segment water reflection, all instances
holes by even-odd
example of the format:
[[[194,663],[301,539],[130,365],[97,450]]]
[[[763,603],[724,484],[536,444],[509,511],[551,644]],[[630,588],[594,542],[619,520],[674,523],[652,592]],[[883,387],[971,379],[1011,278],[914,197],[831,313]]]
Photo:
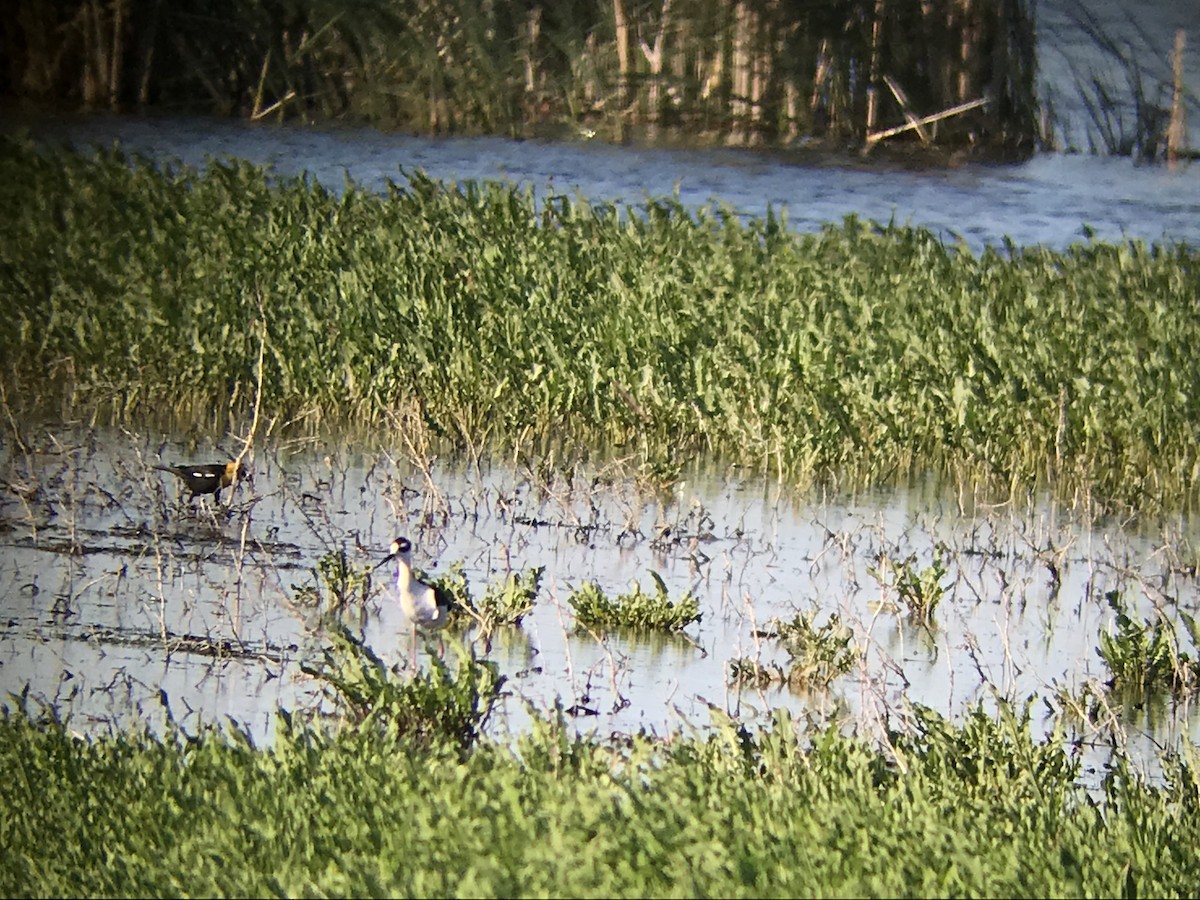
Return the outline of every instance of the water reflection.
[[[329,443],[285,442],[256,450],[254,483],[234,489],[229,507],[177,501],[174,484],[148,467],[161,459],[201,458],[163,435],[63,428],[6,448],[0,472],[10,488],[0,499],[2,533],[0,689],[52,706],[82,730],[176,723],[190,731],[231,718],[260,742],[272,736],[276,709],[316,709],[322,690],[301,668],[321,652],[332,597],[316,571],[331,553],[350,571],[370,569],[397,532],[415,540],[418,566],[435,575],[460,562],[474,597],[510,573],[545,566],[541,592],[521,627],[444,634],[495,661],[509,681],[494,727],[520,730],[531,713],[562,706],[582,731],[667,733],[708,724],[713,709],[752,720],[779,708],[871,729],[903,723],[915,703],[955,716],[979,703],[1038,698],[1038,710],[1060,711],[1104,694],[1107,669],[1097,651],[1100,632],[1114,621],[1106,596],[1117,591],[1135,616],[1179,618],[1199,606],[1195,573],[1178,563],[1196,539],[1186,519],[1132,530],[1043,503],[1018,504],[950,492],[932,481],[855,495],[795,494],[767,480],[697,469],[664,493],[615,468],[564,470],[426,460],[419,467],[393,454]],[[733,686],[728,675],[731,659],[786,663],[779,641],[763,636],[771,622],[809,611],[848,623],[860,655],[854,668],[825,690]],[[692,591],[700,601],[702,618],[681,636],[594,633],[578,628],[568,598],[587,580],[616,595],[636,582],[653,591],[650,571],[660,574],[673,597]],[[1189,703],[1160,701],[1095,717],[1080,733],[1099,748],[1119,740],[1148,755],[1200,730]],[[409,667],[411,636],[383,577],[353,604],[333,610],[388,666]],[[936,559],[944,568],[940,599],[928,623],[908,613],[895,568],[927,569]]]

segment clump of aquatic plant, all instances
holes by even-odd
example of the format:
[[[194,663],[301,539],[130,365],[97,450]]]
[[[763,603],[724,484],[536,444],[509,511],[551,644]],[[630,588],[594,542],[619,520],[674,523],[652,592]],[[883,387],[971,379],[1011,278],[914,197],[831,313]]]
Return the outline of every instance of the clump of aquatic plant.
[[[340,610],[355,602],[362,602],[370,590],[372,567],[351,562],[344,549],[324,553],[313,568],[311,582],[294,588],[294,598],[300,605],[329,610]]]
[[[628,592],[610,598],[595,582],[588,582],[572,593],[568,600],[574,611],[579,625],[587,628],[602,629],[624,628],[681,631],[701,618],[698,601],[691,592],[676,600],[671,599],[666,584],[658,573],[651,570],[649,574],[655,583],[654,593],[646,593],[636,581]]]
[[[1162,617],[1151,620],[1137,621],[1129,615],[1125,602],[1118,591],[1111,591],[1106,596],[1107,602],[1116,615],[1113,628],[1101,631],[1099,653],[1111,672],[1110,687],[1120,692],[1148,692],[1161,688],[1178,694],[1200,690],[1200,667],[1190,655],[1181,651],[1174,627]],[[1195,641],[1197,628],[1191,617],[1185,618]]]
[[[457,670],[454,674],[440,657],[430,657],[430,669],[419,671],[406,680],[400,679],[361,641],[343,627],[335,627],[319,663],[303,665],[303,670],[329,686],[332,701],[361,727],[376,726],[388,735],[417,739],[425,742],[447,738],[464,748],[471,746],[479,737],[505,680],[493,662],[478,659],[461,649]]]
[[[778,663],[772,662],[763,663],[748,657],[737,657],[730,660],[728,664],[729,678],[731,683],[735,685],[757,687],[766,687],[772,684],[786,684],[788,680],[788,670]]]
[[[868,572],[883,586],[891,584],[909,616],[925,624],[932,623],[935,611],[942,599],[946,589],[941,582],[948,572],[940,553],[936,553],[930,565],[918,568],[917,556],[913,554],[899,560],[884,556],[878,567],[869,567]]]
[[[480,600],[474,606],[474,611],[486,628],[505,625],[519,626],[525,615],[532,611],[544,572],[544,566],[536,566],[524,572],[512,572],[489,584]]]
[[[747,658],[734,658],[728,666],[732,683],[764,686],[773,683],[784,683],[799,689],[819,689],[827,687],[834,679],[850,671],[859,657],[859,650],[853,643],[853,632],[836,613],[831,614],[823,625],[817,627],[814,623],[818,611],[812,610],[798,615],[791,621],[773,620],[772,625],[761,635],[778,639],[788,656],[787,665],[771,662],[763,663]]]

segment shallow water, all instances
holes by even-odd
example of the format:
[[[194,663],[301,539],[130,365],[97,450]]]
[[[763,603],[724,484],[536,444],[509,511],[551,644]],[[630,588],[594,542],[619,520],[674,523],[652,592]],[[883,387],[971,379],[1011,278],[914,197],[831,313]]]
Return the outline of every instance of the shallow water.
[[[587,142],[520,141],[497,137],[429,138],[359,129],[288,127],[201,118],[63,117],[16,118],[0,116],[0,130],[24,130],[41,140],[84,148],[118,146],[162,163],[177,161],[202,169],[210,160],[233,157],[272,167],[278,175],[307,175],[334,192],[344,189],[347,179],[367,190],[384,190],[389,182],[403,186],[414,170],[448,182],[476,179],[501,180],[532,189],[541,200],[559,193],[637,207],[648,199],[674,196],[687,209],[721,205],[746,218],[785,213],[791,229],[808,233],[852,215],[875,222],[926,227],[944,241],[977,251],[1006,242],[1062,249],[1089,239],[1200,244],[1200,180],[1196,164],[1183,164],[1173,171],[1161,165],[1136,165],[1128,159],[1046,153],[1021,164],[969,163],[950,168],[908,169],[843,160],[839,165],[798,164],[784,156],[733,150],[648,148]]]
[[[26,438],[31,451],[5,444],[0,571],[0,689],[55,708],[82,731],[146,724],[158,731],[170,717],[189,731],[230,717],[260,742],[270,739],[277,709],[314,710],[322,706],[320,687],[300,670],[328,641],[305,593],[323,554],[343,552],[353,566],[375,565],[398,532],[415,540],[417,565],[435,575],[460,562],[474,597],[509,571],[546,567],[534,610],[518,628],[501,628],[488,643],[472,630],[445,633],[448,659],[457,644],[498,662],[508,693],[491,725],[496,733],[522,729],[530,712],[562,703],[581,731],[666,734],[709,724],[711,706],[756,722],[778,707],[872,731],[902,724],[913,703],[955,716],[977,705],[1036,697],[1035,720],[1048,726],[1059,688],[1076,695],[1088,684],[1100,695],[1109,674],[1097,651],[1100,631],[1114,622],[1105,593],[1118,590],[1136,619],[1198,611],[1197,583],[1176,554],[1196,541],[1191,524],[1179,521],[1133,530],[1087,519],[1045,502],[990,504],[931,483],[856,495],[795,494],[768,480],[712,471],[689,472],[664,495],[645,489],[618,464],[561,471],[504,464],[476,467],[434,459],[427,471],[399,454],[300,441],[257,450],[254,480],[233,490],[227,510],[202,501],[180,504],[174,479],[146,464],[219,458],[220,450],[186,449],[165,437],[116,431],[57,431]],[[772,621],[814,609],[850,624],[862,660],[827,690],[740,689],[730,684],[728,665],[734,658],[787,662],[776,640],[761,635]],[[702,619],[679,636],[592,634],[576,629],[568,597],[587,580],[616,595],[636,581],[652,593],[651,569],[661,575],[674,598],[690,590],[699,598]],[[1117,710],[1112,729],[1083,728],[1080,751],[1100,754],[1115,740],[1152,765],[1157,748],[1200,737],[1200,723],[1188,708],[1160,702],[1142,710]],[[410,663],[411,634],[379,569],[368,601],[343,615],[379,656],[402,672]],[[893,578],[878,573],[882,558],[928,566],[938,551],[946,563],[945,592],[929,629],[907,617]]]

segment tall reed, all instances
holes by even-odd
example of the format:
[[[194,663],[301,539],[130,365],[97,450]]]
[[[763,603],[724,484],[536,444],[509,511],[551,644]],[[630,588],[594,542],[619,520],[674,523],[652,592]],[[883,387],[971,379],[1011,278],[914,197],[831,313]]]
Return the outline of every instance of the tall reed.
[[[535,4],[506,0],[481,4],[450,0],[409,3],[363,0],[350,5],[311,0],[193,5],[134,0],[102,4],[79,0],[11,0],[15,6],[0,33],[0,56],[8,61],[0,89],[26,102],[75,104],[117,110],[168,109],[294,121],[346,119],[431,133],[468,132],[530,134],[549,129],[622,139],[633,127],[654,134],[665,128],[699,139],[747,144],[788,143],[805,136],[861,146],[867,130],[905,123],[905,111],[884,84],[898,82],[921,115],[986,97],[985,106],[941,123],[940,144],[1026,154],[1032,147],[1036,117],[1034,9],[1026,0],[927,0],[923,4],[829,0],[814,6],[703,0],[645,3],[582,0],[569,4]]]

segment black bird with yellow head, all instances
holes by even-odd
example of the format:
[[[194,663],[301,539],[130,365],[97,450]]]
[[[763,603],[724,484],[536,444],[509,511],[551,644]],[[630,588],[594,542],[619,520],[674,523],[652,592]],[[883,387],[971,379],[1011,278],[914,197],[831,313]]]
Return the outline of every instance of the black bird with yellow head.
[[[180,478],[189,494],[189,501],[198,495],[212,493],[218,503],[221,490],[249,477],[249,472],[244,464],[232,461],[225,463],[168,466],[154,465],[154,469],[171,472]]]

